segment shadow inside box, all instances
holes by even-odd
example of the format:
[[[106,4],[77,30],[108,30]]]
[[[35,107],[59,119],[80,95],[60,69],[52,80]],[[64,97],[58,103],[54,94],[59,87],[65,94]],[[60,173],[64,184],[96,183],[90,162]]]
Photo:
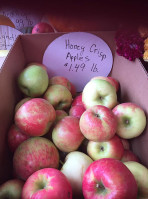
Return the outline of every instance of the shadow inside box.
[[[144,67],[147,73],[148,73],[148,62],[144,61],[143,58],[141,58],[139,59],[142,64]]]

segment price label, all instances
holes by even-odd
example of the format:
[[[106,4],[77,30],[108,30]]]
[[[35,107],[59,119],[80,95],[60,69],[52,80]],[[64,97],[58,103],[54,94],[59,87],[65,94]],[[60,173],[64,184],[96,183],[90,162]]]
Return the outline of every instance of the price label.
[[[25,27],[32,27],[41,21],[42,17],[43,16],[39,13],[37,14],[30,11],[20,9],[10,8],[12,9],[8,8],[3,8],[0,10],[0,14],[4,15],[5,16],[9,17],[14,24],[16,29],[20,30],[24,28]]]
[[[48,73],[50,77],[57,75],[59,76],[63,76],[67,78],[75,85],[78,92],[82,91],[82,90],[85,85],[92,77],[97,76],[108,76],[111,70],[113,62],[113,58],[111,50],[105,41],[99,37],[93,34],[84,32],[71,32],[73,33],[68,33],[61,36],[54,40],[47,48],[44,54],[42,63],[48,68]]]
[[[23,34],[18,30],[17,30],[14,28],[8,26],[0,25],[0,50],[10,50],[13,44],[18,36],[18,35]]]

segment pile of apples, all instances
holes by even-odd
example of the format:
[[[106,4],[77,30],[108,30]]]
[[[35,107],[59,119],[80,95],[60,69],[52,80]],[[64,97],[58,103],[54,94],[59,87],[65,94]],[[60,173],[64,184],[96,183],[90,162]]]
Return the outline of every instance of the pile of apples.
[[[146,126],[146,116],[142,108],[131,102],[119,103],[117,94],[120,86],[119,82],[115,79],[111,77],[102,77],[100,76],[92,78],[85,86],[81,93],[77,93],[74,85],[66,77],[56,76],[50,78],[45,66],[38,63],[29,63],[18,76],[18,86],[23,95],[23,99],[16,104],[14,112],[14,122],[10,128],[8,134],[8,142],[9,148],[13,156],[13,179],[8,180],[0,186],[0,198],[9,198],[14,199],[18,198],[27,199],[78,199],[82,198],[87,199],[127,199],[148,198],[148,169],[141,163],[139,158],[133,152],[130,147],[130,139],[140,136]]]

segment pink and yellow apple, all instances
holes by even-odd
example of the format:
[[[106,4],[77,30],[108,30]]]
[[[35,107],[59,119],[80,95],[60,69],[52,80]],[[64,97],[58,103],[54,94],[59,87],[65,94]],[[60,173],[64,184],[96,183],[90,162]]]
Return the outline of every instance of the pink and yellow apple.
[[[82,187],[83,193],[85,199],[107,199],[111,198],[112,199],[136,199],[137,197],[138,190],[136,181],[133,175],[130,171],[121,161],[111,158],[102,158],[104,159],[97,160],[90,164],[85,173],[83,177]]]
[[[22,199],[30,199],[34,198],[39,199],[72,199],[72,190],[71,186],[69,182],[65,176],[60,170],[52,168],[43,168],[45,169],[41,169],[33,173],[26,181],[23,187],[22,194]]]
[[[61,76],[54,76],[50,78],[49,81],[49,85],[62,85],[65,86],[69,91],[71,89],[71,85],[69,80],[65,77]]]
[[[112,110],[114,114],[117,119],[118,124],[117,127],[117,132],[116,132],[121,138],[128,139],[134,138],[139,136],[144,130],[146,126],[146,116],[144,111],[141,107],[134,103],[130,102],[125,102],[127,103],[122,103],[117,105],[117,106],[112,109],[114,110]]]
[[[81,105],[84,106],[83,102],[82,101],[82,93],[81,93],[74,98],[73,99],[71,106]]]
[[[55,109],[53,107],[48,101],[42,98],[34,98],[26,102],[19,108],[15,114],[15,118],[14,118],[16,126],[21,130],[27,135],[32,136],[41,136],[47,133],[49,130],[54,121],[55,121],[56,115]]]
[[[85,137],[89,140],[97,142],[98,141],[106,141],[110,139],[115,135],[117,127],[117,120],[112,111],[112,110],[104,106],[100,105],[95,105],[90,108],[86,109],[86,111],[81,115],[80,119],[80,123],[79,123],[81,131]]]
[[[81,144],[84,138],[83,134],[81,132],[79,125],[79,120],[77,117],[71,116],[66,116],[56,124],[52,132],[52,139],[54,143],[58,149],[64,152],[69,152],[77,150]]]
[[[14,124],[13,123],[9,129],[8,134],[7,138],[8,136],[8,145],[12,153],[16,150],[16,149],[21,143],[31,137],[25,134]]]
[[[122,162],[133,161],[139,162],[140,161],[136,154],[132,151],[127,149],[126,151],[125,149],[123,155],[121,159]]]
[[[99,142],[89,141],[87,147],[87,152],[90,157],[94,160],[98,160],[104,158],[112,158],[116,159],[121,160],[122,157],[124,153],[124,150],[123,145],[119,137],[115,135],[114,137],[107,141],[103,142]]]
[[[81,116],[84,112],[86,110],[84,106],[82,105],[74,105],[76,106],[72,106],[69,111],[69,115],[72,116],[76,117],[80,119]]]
[[[28,139],[19,145],[17,149],[15,150],[13,158],[13,166],[14,172],[18,178],[22,179],[23,180],[27,180],[28,177],[36,171],[42,168],[58,168],[59,164],[59,153],[57,149],[53,143],[49,140],[45,138],[41,137],[33,137]]]

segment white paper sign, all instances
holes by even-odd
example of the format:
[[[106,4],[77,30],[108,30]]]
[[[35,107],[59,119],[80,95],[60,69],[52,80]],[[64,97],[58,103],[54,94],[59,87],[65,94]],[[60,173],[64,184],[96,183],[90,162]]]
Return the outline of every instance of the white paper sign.
[[[15,41],[18,36],[18,35],[23,34],[18,30],[17,30],[14,28],[8,26],[0,25],[0,50],[10,50]]]
[[[1,9],[0,10],[0,14],[4,15],[5,16],[9,17],[14,24],[16,29],[20,30],[24,28],[25,27],[32,27],[41,21],[42,16],[39,12],[38,14],[36,13],[31,12],[31,11],[19,9],[13,8],[9,9],[11,8],[3,8]]]
[[[112,53],[109,47],[105,41],[93,34],[88,33],[84,32],[71,32],[73,33],[68,33],[61,36],[54,40],[47,48],[44,54],[42,63],[48,67],[48,71],[49,77],[55,76],[55,75],[67,77],[76,87],[77,91],[82,91],[84,86],[92,77],[97,76],[108,76],[111,70],[113,62],[113,58]]]

